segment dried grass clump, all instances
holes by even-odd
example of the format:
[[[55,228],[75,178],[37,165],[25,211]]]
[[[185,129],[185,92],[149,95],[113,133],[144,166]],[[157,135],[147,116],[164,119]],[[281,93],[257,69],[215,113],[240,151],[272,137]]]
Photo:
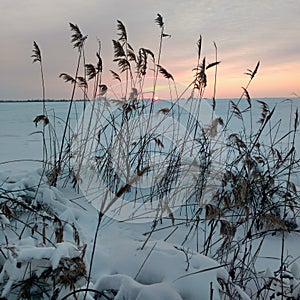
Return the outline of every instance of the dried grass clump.
[[[166,236],[165,240],[171,239],[179,228],[187,228],[181,245],[192,243],[197,251],[213,258],[226,267],[231,278],[230,282],[220,281],[223,299],[239,299],[238,287],[254,299],[281,298],[296,299],[295,291],[299,282],[292,270],[292,263],[285,253],[285,236],[298,231],[300,210],[298,191],[292,177],[299,172],[299,160],[296,155],[295,141],[299,123],[297,110],[291,116],[290,127],[282,137],[278,135],[280,122],[273,123],[275,108],[270,108],[266,102],[257,101],[261,108],[260,117],[253,116],[253,107],[258,104],[251,99],[249,87],[258,72],[260,62],[251,70],[247,70],[248,82],[242,89],[242,96],[236,101],[231,101],[226,121],[211,115],[210,125],[203,126],[199,122],[189,118],[179,146],[170,145],[163,136],[150,130],[138,139],[131,135],[135,128],[128,125],[130,121],[145,115],[154,115],[154,105],[145,98],[145,80],[151,76],[153,81],[150,100],[155,100],[158,76],[164,77],[168,83],[170,99],[175,104],[161,109],[156,113],[166,118],[170,116],[180,119],[180,114],[173,107],[187,93],[187,98],[200,100],[194,110],[199,112],[208,82],[207,70],[214,70],[214,91],[212,99],[212,113],[218,104],[216,97],[217,71],[219,63],[216,43],[214,62],[208,63],[207,58],[202,56],[202,36],[197,43],[197,57],[194,78],[184,91],[179,95],[174,77],[161,63],[163,43],[172,36],[165,32],[165,21],[158,13],[155,22],[160,29],[158,55],[143,47],[136,51],[130,43],[125,25],[117,20],[117,38],[113,40],[113,53],[117,71],[110,70],[112,77],[121,86],[118,93],[102,82],[103,66],[101,55],[101,42],[97,42],[96,63],[86,63],[85,50],[87,35],[83,35],[78,25],[69,24],[72,33],[71,41],[78,54],[75,74],[61,73],[59,77],[73,86],[65,121],[51,118],[43,103],[43,113],[34,119],[35,126],[43,126],[43,172],[50,186],[61,184],[65,186],[70,182],[76,189],[82,180],[81,171],[88,153],[88,139],[92,136],[96,150],[94,168],[101,179],[115,196],[110,200],[104,194],[100,207],[88,271],[82,256],[73,258],[62,258],[55,270],[48,268],[40,275],[33,273],[27,278],[13,287],[23,298],[30,298],[38,285],[38,293],[50,293],[49,285],[54,285],[52,299],[58,296],[62,288],[68,288],[71,296],[77,297],[77,280],[82,279],[86,283],[85,298],[90,290],[91,275],[98,234],[101,222],[118,197],[136,204],[142,203],[151,205],[153,201],[167,197],[176,186],[180,192],[186,189],[179,180],[183,169],[184,146],[188,141],[187,136],[193,135],[195,148],[190,152],[194,159],[189,171],[193,172],[194,186],[193,195],[183,199],[179,210],[166,203],[161,203],[153,220],[151,230],[146,233],[142,249],[156,233],[174,227]],[[1,189],[0,220],[4,225],[14,220],[15,226],[7,226],[3,232],[7,240],[6,230],[11,230],[20,238],[27,233],[40,241],[43,246],[53,246],[64,241],[66,221],[60,219],[52,209],[37,198],[39,186],[17,195]],[[281,256],[277,257],[279,264],[277,273],[260,276],[254,269],[264,242],[270,236],[278,236],[281,240]],[[214,151],[213,142],[221,131],[226,138],[224,174],[214,174],[219,183],[208,190],[207,178],[212,169]],[[150,158],[153,153],[162,155],[166,158],[162,166],[167,170],[162,177],[152,183],[154,187],[147,193],[139,191],[139,181],[152,171]],[[88,124],[87,135],[73,130],[70,118],[74,105],[75,94],[79,87],[84,101],[83,115]],[[106,120],[105,126],[94,128],[92,122],[96,108],[97,99],[106,108],[113,104],[118,107]],[[44,101],[45,89],[41,50],[34,41],[33,62],[40,63]],[[123,162],[115,162],[112,153],[116,152],[114,140],[120,140],[117,151],[123,155]],[[80,246],[81,238],[75,224],[70,224],[73,228],[74,244]],[[233,132],[227,132],[232,120],[239,120],[240,128]],[[6,247],[1,247],[0,254],[7,260]],[[86,105],[91,105],[91,116],[85,113]],[[58,133],[57,123],[63,123],[62,133]],[[75,168],[71,163],[75,156],[78,160]],[[150,129],[151,117],[144,122]],[[54,224],[56,229],[50,234],[49,228]],[[114,93],[114,99],[109,98],[108,93]],[[103,110],[96,116],[101,119]],[[16,254],[9,248],[10,255]],[[122,169],[124,173],[117,173]]]

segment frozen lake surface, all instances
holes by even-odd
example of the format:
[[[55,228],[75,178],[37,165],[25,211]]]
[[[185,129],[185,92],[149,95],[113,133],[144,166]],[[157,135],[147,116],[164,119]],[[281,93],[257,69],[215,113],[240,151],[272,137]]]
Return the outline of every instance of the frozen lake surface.
[[[34,118],[42,113],[42,102],[0,102],[0,162],[23,160],[18,163],[18,169],[36,168],[40,163],[26,162],[26,160],[42,160],[42,137],[40,125],[36,128],[33,122]],[[272,125],[275,126],[279,122],[281,123],[278,133],[278,137],[283,135],[288,132],[290,126],[293,126],[294,121],[295,111],[298,106],[298,99],[292,101],[282,98],[275,99],[258,99],[266,102],[271,109],[276,106],[275,112],[272,118]],[[50,120],[54,117],[62,119],[56,125],[58,134],[62,132],[63,124],[67,114],[69,102],[47,102],[46,105]],[[221,117],[225,121],[227,117],[229,104],[230,99],[217,100],[216,111],[216,115]],[[259,125],[255,122],[260,118],[261,112],[261,105],[253,99],[252,104],[253,132]],[[229,123],[228,134],[241,131],[241,121],[234,116]],[[73,106],[71,118],[73,121],[74,128],[76,125],[76,120],[82,110],[83,102],[76,102]],[[1,170],[12,169],[11,163],[8,165],[0,165]],[[299,154],[300,144],[299,138],[296,141],[296,146]],[[242,99],[243,107],[247,106],[246,100]],[[183,101],[182,99],[179,104],[184,106]],[[246,116],[245,123],[249,122]],[[297,137],[300,136],[298,131]]]

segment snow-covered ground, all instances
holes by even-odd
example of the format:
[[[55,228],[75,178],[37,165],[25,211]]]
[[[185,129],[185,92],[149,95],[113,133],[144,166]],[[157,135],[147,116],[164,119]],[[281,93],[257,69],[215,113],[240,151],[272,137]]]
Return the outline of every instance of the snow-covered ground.
[[[209,220],[205,222],[205,211],[197,222],[186,220],[182,212],[185,208],[174,211],[172,215],[155,224],[150,219],[143,222],[121,222],[105,216],[98,222],[100,217],[97,208],[92,205],[80,191],[72,188],[71,183],[62,179],[56,187],[49,186],[42,170],[42,148],[41,127],[35,127],[33,120],[41,111],[41,103],[0,103],[0,231],[0,296],[9,299],[25,299],[30,293],[38,295],[35,299],[74,299],[116,299],[146,300],[151,299],[230,299],[230,294],[239,299],[269,299],[273,294],[276,299],[281,299],[282,286],[291,299],[300,299],[300,241],[298,228],[289,232],[254,237],[249,241],[244,239],[243,232],[238,230],[232,243],[241,243],[238,248],[230,247],[225,243],[220,245],[222,234],[211,238],[215,246],[205,247],[212,226]],[[244,291],[235,280],[234,260],[243,261],[248,252],[252,253],[244,271],[249,280],[248,287]],[[282,125],[277,133],[279,137],[289,129],[289,120],[284,116],[289,116],[291,107],[289,102],[282,102],[276,112],[276,119],[281,119]],[[67,103],[52,103],[47,105],[49,115],[65,118]],[[226,120],[228,101],[224,101],[217,104],[217,114]],[[284,279],[278,276],[282,254],[285,260]],[[46,270],[59,279],[52,288],[47,277]],[[231,133],[239,130],[239,120],[233,119],[230,126]],[[295,174],[294,180],[295,188],[299,190],[300,182]],[[252,113],[259,115],[261,106],[257,105]],[[33,278],[44,278],[36,286]],[[267,100],[270,106],[279,100]],[[72,291],[80,289],[84,291],[72,295]],[[91,269],[89,285],[85,279],[89,274]],[[57,131],[64,125],[57,123]],[[283,238],[285,243],[282,251],[281,247]],[[300,150],[298,138],[296,148]],[[295,209],[299,210],[299,199],[298,204]],[[75,112],[72,117],[75,122]]]

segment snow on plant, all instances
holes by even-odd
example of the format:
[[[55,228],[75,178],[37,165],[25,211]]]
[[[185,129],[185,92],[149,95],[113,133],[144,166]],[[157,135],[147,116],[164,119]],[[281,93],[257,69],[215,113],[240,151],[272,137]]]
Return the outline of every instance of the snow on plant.
[[[1,209],[1,227],[2,231],[0,252],[1,262],[0,284],[1,288],[1,297],[8,297],[12,299],[38,297],[45,297],[51,293],[51,285],[56,285],[57,292],[63,289],[69,291],[75,288],[76,282],[85,276],[86,272],[84,257],[84,245],[79,245],[79,240],[75,238],[78,231],[72,222],[74,220],[61,219],[60,215],[68,208],[69,203],[56,188],[45,185],[46,177],[41,177],[41,172],[33,174],[28,174],[23,178],[12,178],[1,183],[0,205]]]

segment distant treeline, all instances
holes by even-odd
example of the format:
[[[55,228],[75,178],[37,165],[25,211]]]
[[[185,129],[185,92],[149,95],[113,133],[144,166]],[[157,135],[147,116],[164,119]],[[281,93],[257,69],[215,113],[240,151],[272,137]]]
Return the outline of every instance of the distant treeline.
[[[30,99],[26,100],[0,100],[0,104],[2,102],[8,103],[6,102],[15,102],[13,103],[18,102],[41,102],[44,100],[34,99]],[[46,99],[45,102],[68,102],[71,100],[63,99]],[[77,102],[85,101],[87,100],[83,100],[79,99],[81,100],[73,100]]]

